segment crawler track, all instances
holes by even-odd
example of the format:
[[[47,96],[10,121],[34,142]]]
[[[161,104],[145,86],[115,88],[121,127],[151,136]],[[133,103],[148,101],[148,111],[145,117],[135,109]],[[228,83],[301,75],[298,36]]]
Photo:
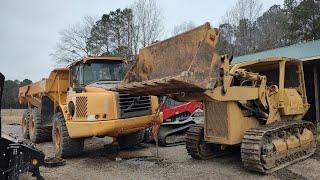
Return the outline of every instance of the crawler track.
[[[241,148],[241,153],[242,161],[245,167],[250,170],[268,174],[282,168],[301,160],[305,159],[312,155],[315,151],[316,147],[316,134],[314,125],[310,122],[300,121],[302,122],[285,121],[287,122],[276,123],[255,128],[247,131],[242,141]],[[305,128],[313,132],[313,141],[307,146],[299,146],[299,147],[287,150],[286,153],[276,153],[266,155],[263,151],[264,145],[270,144],[272,138],[277,137],[279,133],[287,132],[291,132],[295,129],[299,129],[301,133],[301,131]]]
[[[203,125],[197,124],[190,127],[186,134],[186,148],[188,153],[192,158],[197,159],[209,159],[220,156],[225,154],[225,152],[221,150],[221,149],[220,145],[210,144],[206,143],[204,140],[204,129]]]
[[[170,126],[166,126],[160,127],[158,134],[158,141],[160,146],[165,146],[165,147],[181,145],[181,144],[185,144],[185,137],[187,130],[194,124],[187,124],[180,127]]]

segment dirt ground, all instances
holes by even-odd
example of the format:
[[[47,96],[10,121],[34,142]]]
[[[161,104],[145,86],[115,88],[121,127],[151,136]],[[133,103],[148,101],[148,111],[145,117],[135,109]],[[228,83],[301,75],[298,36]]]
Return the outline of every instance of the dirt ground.
[[[195,160],[188,156],[184,145],[169,147],[159,147],[158,152],[159,156],[156,158],[157,150],[156,145],[150,144],[143,144],[135,150],[131,151],[136,152],[145,151],[141,154],[147,153],[149,157],[141,157],[126,159],[119,157],[120,155],[111,155],[104,146],[110,142],[110,138],[94,138],[85,140],[85,150],[83,155],[79,157],[71,159],[67,159],[66,166],[51,168],[41,167],[40,170],[45,179],[68,179],[72,180],[113,179],[259,179],[320,179],[320,148],[318,148],[316,153],[310,158],[288,167],[269,175],[263,175],[245,170],[242,165],[239,151],[235,151],[231,154],[210,160]],[[20,125],[14,123],[20,120],[5,120],[4,116],[4,122],[2,127],[2,131],[21,138],[21,134]],[[37,144],[37,147],[43,151],[48,156],[53,156],[53,148],[51,142]],[[30,174],[25,174],[21,179],[30,179]],[[14,125],[7,125],[11,123]]]

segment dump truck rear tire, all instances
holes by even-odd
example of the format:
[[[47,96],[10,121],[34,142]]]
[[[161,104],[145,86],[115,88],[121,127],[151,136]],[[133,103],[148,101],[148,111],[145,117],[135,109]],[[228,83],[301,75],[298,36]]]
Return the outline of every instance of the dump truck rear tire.
[[[29,139],[29,122],[31,114],[31,111],[28,109],[24,111],[21,121],[21,127],[23,138],[28,139]]]
[[[139,144],[144,141],[145,130],[141,130],[139,131],[125,135],[121,136],[118,137],[117,140],[120,148],[122,149],[126,149],[131,148]]]
[[[38,109],[39,108],[34,108],[31,113],[31,115],[29,121],[29,132],[30,140],[35,143],[45,142],[47,141],[51,141],[51,126],[44,126],[42,123],[41,119],[41,115]]]
[[[62,113],[60,112],[59,112],[54,115],[53,119],[53,123],[52,136],[54,147],[56,153],[56,157],[66,158],[79,156],[83,151],[84,145],[84,139],[80,138],[70,138],[69,134],[68,133],[65,121]]]

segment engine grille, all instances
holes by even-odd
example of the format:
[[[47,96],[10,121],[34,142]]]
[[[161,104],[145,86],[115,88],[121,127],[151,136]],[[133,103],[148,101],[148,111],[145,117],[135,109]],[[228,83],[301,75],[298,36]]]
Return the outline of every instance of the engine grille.
[[[127,94],[121,93],[119,93],[118,96],[118,105],[120,118],[127,118],[139,116],[149,115],[152,113],[151,106],[151,101],[150,96],[135,96]]]
[[[227,138],[229,133],[228,131],[227,106],[227,102],[205,102],[205,116],[206,132],[207,136],[222,138]]]
[[[86,118],[87,116],[87,97],[76,97],[76,116],[82,118]]]

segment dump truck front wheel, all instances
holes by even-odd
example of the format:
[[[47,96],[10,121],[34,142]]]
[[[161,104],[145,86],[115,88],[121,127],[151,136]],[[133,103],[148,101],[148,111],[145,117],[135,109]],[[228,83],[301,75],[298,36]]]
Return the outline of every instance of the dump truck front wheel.
[[[145,130],[142,130],[132,133],[126,135],[120,136],[117,139],[118,143],[121,149],[127,149],[137,145],[144,141]]]
[[[84,139],[80,138],[70,138],[70,137],[68,133],[65,121],[62,113],[60,112],[59,112],[54,115],[53,119],[53,123],[52,136],[54,147],[56,154],[57,157],[65,158],[78,156],[82,153],[84,146]]]
[[[35,143],[50,141],[51,139],[51,127],[48,127],[43,124],[42,123],[41,119],[41,115],[38,109],[39,108],[34,108],[31,112],[31,114],[29,120],[29,132],[30,140]]]
[[[29,122],[31,114],[31,111],[28,109],[24,111],[21,122],[21,127],[23,136],[25,139],[29,139]]]

